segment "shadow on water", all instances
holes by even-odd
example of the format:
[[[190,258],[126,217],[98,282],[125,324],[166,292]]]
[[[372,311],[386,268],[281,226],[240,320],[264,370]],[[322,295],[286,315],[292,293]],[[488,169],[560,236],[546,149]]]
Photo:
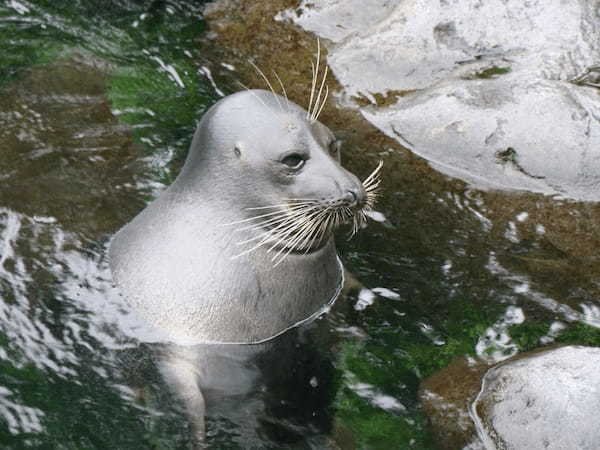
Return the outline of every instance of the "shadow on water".
[[[190,440],[185,418],[157,372],[153,345],[139,343],[145,332],[114,292],[105,260],[106,241],[169,182],[180,167],[199,116],[221,95],[211,76],[232,77],[208,51],[200,1],[108,1],[100,9],[95,1],[60,2],[11,0],[0,6],[0,271],[0,439],[1,448],[124,448],[189,448]],[[324,448],[436,448],[416,396],[422,381],[463,355],[493,360],[552,341],[600,345],[597,271],[598,207],[533,196],[477,192],[442,177],[388,142],[375,139],[343,114],[325,111],[323,121],[350,143],[345,154],[348,168],[361,175],[381,157],[385,160],[384,193],[379,208],[387,220],[373,223],[352,241],[338,240],[343,261],[359,281],[328,316],[300,333],[243,358],[213,348],[206,351],[227,374],[222,379],[225,392],[248,382],[252,387],[227,400],[215,391],[218,407],[209,412],[209,442],[216,448]],[[564,324],[561,334],[551,331],[554,323]]]

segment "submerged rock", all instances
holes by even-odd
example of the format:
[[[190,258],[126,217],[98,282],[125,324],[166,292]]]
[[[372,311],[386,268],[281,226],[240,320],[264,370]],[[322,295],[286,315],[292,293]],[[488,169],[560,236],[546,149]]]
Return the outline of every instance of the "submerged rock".
[[[600,442],[600,431],[597,414],[600,409],[600,348],[576,346],[568,346],[539,352],[511,360],[501,364],[488,371],[484,377],[481,390],[471,408],[471,414],[480,438],[488,449],[580,449],[597,449]]]
[[[281,19],[290,18],[303,27],[334,42],[329,49],[328,63],[342,86],[348,101],[358,100],[364,116],[386,134],[430,161],[438,170],[484,188],[522,189],[583,200],[600,200],[600,101],[597,79],[600,52],[597,43],[600,38],[598,2],[583,0],[566,3],[560,0],[541,1],[493,0],[483,4],[478,0],[459,2],[445,1],[409,0],[392,7],[391,2],[370,0],[370,20],[364,19],[362,0],[350,0],[342,6],[338,0],[326,0],[316,5],[306,0],[298,8],[279,15]],[[372,104],[365,107],[365,98]]]

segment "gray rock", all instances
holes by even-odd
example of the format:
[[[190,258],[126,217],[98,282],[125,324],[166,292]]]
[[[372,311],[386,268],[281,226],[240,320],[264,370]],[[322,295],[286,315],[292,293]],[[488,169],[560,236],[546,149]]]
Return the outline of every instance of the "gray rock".
[[[356,97],[365,97],[376,103],[375,93],[396,97],[396,103],[386,107],[361,107],[364,116],[384,132],[429,161],[439,170],[483,188],[522,189],[570,198],[598,201],[600,197],[600,102],[597,67],[600,63],[600,2],[596,0],[532,0],[525,2],[518,0],[439,0],[403,0],[393,10],[389,2],[370,0],[369,14],[365,15],[362,0],[324,0],[312,6],[305,0],[297,11],[279,15],[333,41],[329,48],[328,63],[345,91],[339,98],[350,103]]]
[[[571,450],[599,449],[600,444],[600,428],[598,420],[600,405],[600,348],[569,346],[539,352],[501,364],[488,371],[483,380],[481,390],[471,408],[471,415],[479,435],[487,449],[518,450],[552,449]]]

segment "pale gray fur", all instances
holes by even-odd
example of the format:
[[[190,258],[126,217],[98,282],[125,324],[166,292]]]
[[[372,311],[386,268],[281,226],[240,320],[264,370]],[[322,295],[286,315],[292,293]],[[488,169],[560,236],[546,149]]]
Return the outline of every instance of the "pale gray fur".
[[[284,98],[264,90],[249,90],[230,95],[214,105],[204,116],[195,134],[185,165],[174,183],[132,221],[116,234],[110,246],[110,262],[114,279],[126,299],[140,315],[164,333],[170,341],[180,344],[194,344],[212,342],[252,343],[268,339],[313,314],[334,297],[343,276],[330,232],[321,247],[309,252],[292,252],[275,266],[269,244],[236,258],[245,249],[237,243],[258,236],[260,230],[247,229],[241,232],[228,225],[262,214],[251,208],[281,204],[290,199],[337,200],[351,191],[364,198],[365,189],[356,177],[341,167],[338,156],[332,158],[327,149],[334,136],[324,125],[309,119],[305,110]],[[304,151],[310,156],[302,170],[294,175],[287,175],[280,158],[291,151]]]

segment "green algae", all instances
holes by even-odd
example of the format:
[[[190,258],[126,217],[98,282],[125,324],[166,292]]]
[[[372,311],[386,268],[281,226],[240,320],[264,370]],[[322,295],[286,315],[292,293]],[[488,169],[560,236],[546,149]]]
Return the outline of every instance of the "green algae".
[[[600,347],[600,329],[597,328],[584,323],[577,323],[564,330],[556,339],[556,343],[574,344],[590,346]]]
[[[472,80],[477,79],[491,79],[496,78],[499,76],[507,74],[511,72],[511,69],[507,67],[499,67],[496,66],[485,69],[481,70],[481,71],[468,76],[464,77],[464,79]]]
[[[551,326],[547,323],[536,321],[525,321],[527,322],[510,327],[509,332],[513,342],[518,345],[520,352],[524,352],[542,347],[541,338],[548,336]],[[576,323],[568,324],[565,329],[561,330],[551,342],[562,344],[579,345],[600,347],[600,329],[585,323],[578,322]]]
[[[513,343],[517,345],[520,352],[524,352],[535,349],[541,345],[540,340],[542,337],[547,335],[550,328],[549,324],[535,321],[527,321],[523,323],[511,326],[508,330]]]
[[[0,53],[0,86],[16,81],[27,71],[36,66],[50,64],[58,60],[68,60],[75,55],[87,55],[101,62],[102,68],[110,74],[107,95],[121,123],[131,125],[133,135],[140,145],[147,147],[154,158],[153,164],[157,181],[167,183],[172,179],[171,169],[180,165],[198,120],[207,107],[217,100],[218,96],[208,79],[199,70],[199,38],[206,29],[201,12],[202,2],[187,1],[173,2],[156,1],[136,2],[125,0],[107,0],[101,9],[91,0],[79,0],[68,3],[39,0],[19,7],[0,7],[0,40],[4,43]]]
[[[361,449],[383,449],[392,446],[399,449],[406,448],[427,449],[434,448],[428,430],[426,420],[414,404],[407,407],[402,404],[391,410],[385,410],[372,401],[378,395],[384,395],[399,399],[404,381],[411,382],[412,375],[399,367],[394,367],[394,358],[392,354],[379,353],[379,355],[373,354],[374,348],[359,342],[345,341],[340,355],[338,364],[344,375],[334,403],[335,417],[339,428],[349,430],[354,446]],[[367,392],[371,391],[373,398],[368,395],[360,395],[360,389],[365,390],[365,385]]]
[[[412,448],[431,449],[436,448],[428,422],[421,409],[415,394],[419,387],[421,380],[437,372],[459,357],[470,356],[476,357],[475,348],[477,342],[484,333],[501,315],[504,307],[498,304],[495,308],[480,308],[471,298],[457,299],[445,306],[443,319],[434,326],[439,333],[434,344],[429,336],[424,335],[414,323],[394,323],[391,317],[402,317],[393,314],[393,303],[382,303],[366,311],[370,324],[368,337],[360,341],[344,341],[337,366],[343,373],[343,380],[335,401],[336,420],[342,428],[350,430],[357,448]],[[405,408],[397,410],[382,409],[366,396],[357,394],[356,386],[368,385],[373,392],[396,399]],[[384,317],[389,326],[381,327],[376,323]]]
[[[190,63],[183,61],[171,66],[176,72],[179,78],[175,80],[170,73],[148,66],[140,66],[116,70],[112,75],[109,82],[108,98],[119,121],[132,127],[132,133],[136,140],[157,154],[169,155],[171,165],[164,170],[160,163],[157,167],[157,175],[162,183],[170,183],[176,170],[170,170],[181,165],[184,159],[196,126],[203,113],[217,99],[214,91],[199,80],[196,73],[197,69]]]

